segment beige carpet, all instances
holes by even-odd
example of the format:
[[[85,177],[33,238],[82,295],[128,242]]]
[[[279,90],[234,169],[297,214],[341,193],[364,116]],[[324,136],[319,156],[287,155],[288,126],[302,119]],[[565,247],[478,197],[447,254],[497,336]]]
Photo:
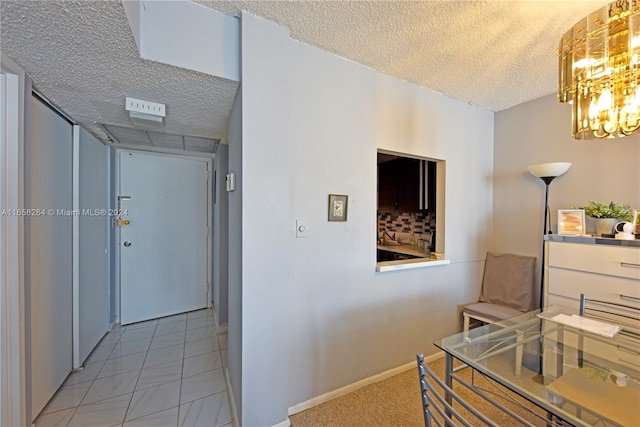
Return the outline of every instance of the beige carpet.
[[[334,426],[347,427],[376,426],[424,426],[417,369],[416,368],[314,407],[291,416],[290,420],[293,427],[329,427]],[[459,385],[454,385],[455,391],[499,425],[504,426],[517,425],[514,420],[499,412],[492,406]],[[519,415],[536,425],[545,426],[544,422],[526,411],[510,404],[510,408],[517,411]],[[427,365],[442,379],[444,372],[444,359],[439,359]],[[498,391],[496,387],[487,380],[476,374],[476,385],[481,385],[487,389]],[[466,369],[461,376],[470,382],[470,370]],[[532,372],[523,372],[523,375],[529,374],[536,375]],[[537,409],[538,413],[544,417],[544,413]]]

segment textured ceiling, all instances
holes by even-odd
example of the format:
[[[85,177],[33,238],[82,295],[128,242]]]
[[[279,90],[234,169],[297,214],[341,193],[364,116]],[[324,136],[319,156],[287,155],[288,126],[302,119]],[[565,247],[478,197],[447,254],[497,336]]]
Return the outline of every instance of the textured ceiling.
[[[561,36],[581,18],[610,2],[604,1],[398,1],[233,1],[193,0],[211,8],[230,14],[245,10],[289,28],[293,38],[378,70],[449,96],[492,111],[498,111],[555,92],[557,88],[557,49]]]
[[[33,80],[34,87],[62,110],[101,139],[106,140],[107,134],[94,122],[132,126],[124,107],[126,96],[166,104],[167,115],[164,128],[167,132],[221,139],[226,133],[226,124],[238,83],[140,58],[122,6],[121,1],[20,1],[0,0],[1,50],[24,68]]]
[[[604,5],[606,1],[316,1],[224,1],[196,0],[196,2],[228,14],[236,15],[245,10],[289,28],[293,38],[378,70],[489,110],[498,111],[555,92],[557,79],[557,44],[562,34],[580,18]],[[224,139],[228,116],[237,88],[237,83],[199,73],[140,59],[120,1],[24,1],[0,0],[0,40],[2,51],[26,69],[36,88],[75,120],[103,139],[107,134],[94,122],[131,126],[123,107],[125,96],[167,104],[166,132]]]

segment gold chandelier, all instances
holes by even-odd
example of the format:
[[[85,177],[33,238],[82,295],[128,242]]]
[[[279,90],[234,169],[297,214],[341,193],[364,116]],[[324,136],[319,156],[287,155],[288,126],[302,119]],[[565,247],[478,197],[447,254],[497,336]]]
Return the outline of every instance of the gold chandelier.
[[[591,139],[626,136],[632,134],[640,128],[640,0],[617,0],[582,19],[566,32],[560,43],[559,52],[559,89],[558,94],[560,102],[572,104],[573,137],[577,139]]]

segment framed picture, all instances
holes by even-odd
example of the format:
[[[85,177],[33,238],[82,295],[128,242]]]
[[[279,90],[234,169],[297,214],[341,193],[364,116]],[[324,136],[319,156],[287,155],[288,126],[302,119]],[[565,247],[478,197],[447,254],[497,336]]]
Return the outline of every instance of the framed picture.
[[[328,219],[328,221],[347,221],[348,200],[348,196],[346,195],[329,194]]]
[[[635,234],[640,234],[640,209],[634,209],[633,212],[633,223],[634,227],[633,232]]]
[[[579,235],[585,233],[585,211],[581,209],[574,209],[570,210],[558,210],[558,235]]]

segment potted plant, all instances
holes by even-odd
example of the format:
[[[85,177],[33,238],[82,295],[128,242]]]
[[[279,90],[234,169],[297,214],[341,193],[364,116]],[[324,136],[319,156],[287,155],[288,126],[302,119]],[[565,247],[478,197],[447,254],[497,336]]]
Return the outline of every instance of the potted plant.
[[[624,221],[632,221],[632,212],[629,205],[618,204],[611,202],[608,204],[592,200],[591,200],[589,205],[578,207],[574,207],[574,209],[583,209],[588,217],[592,218],[591,222],[592,227],[590,227],[590,221],[587,221],[587,231],[589,234],[589,228],[592,228],[591,233],[599,235],[606,234],[611,234],[613,228],[617,222]],[[593,233],[593,228],[595,228],[595,233]]]

